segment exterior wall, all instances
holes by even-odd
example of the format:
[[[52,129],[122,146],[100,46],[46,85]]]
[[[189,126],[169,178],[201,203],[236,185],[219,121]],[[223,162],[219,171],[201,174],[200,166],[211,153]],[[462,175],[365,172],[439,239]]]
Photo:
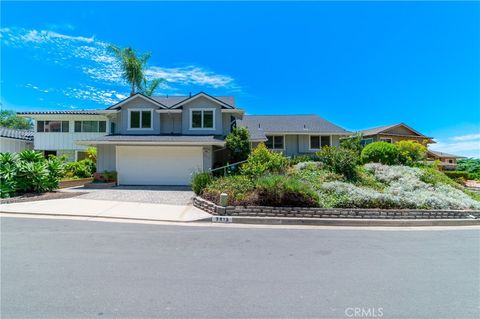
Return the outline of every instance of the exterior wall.
[[[318,150],[311,150],[310,147],[310,135],[298,135],[299,145],[298,149],[300,154],[305,153],[314,153]],[[331,146],[339,146],[340,136],[331,136]],[[314,135],[316,134],[311,134]]]
[[[213,150],[212,146],[205,146],[207,147],[203,147],[203,171],[207,171],[211,169],[213,166]]]
[[[183,104],[182,121],[182,134],[191,135],[223,135],[223,119],[221,111],[221,106],[214,102],[202,97],[196,99],[184,105]],[[190,110],[197,108],[210,108],[215,109],[214,115],[215,119],[215,130],[207,129],[200,129],[190,130]]]
[[[419,136],[414,132],[405,127],[401,126],[396,126],[385,131],[385,133],[392,134],[404,135]]]
[[[406,140],[409,141],[416,141],[420,143],[422,143],[426,140],[425,139],[424,137],[414,136],[414,135],[407,137],[394,136],[386,135],[378,134],[380,135],[376,135],[373,137],[374,141],[379,141],[384,138],[393,140],[392,141],[392,143],[396,143],[397,142]]]
[[[0,153],[4,152],[17,153],[22,151],[26,149],[31,149],[34,147],[33,146],[32,142],[24,140],[11,138],[1,137],[0,138]]]
[[[160,114],[160,133],[163,134],[181,134],[182,132],[182,114],[177,113],[165,114],[167,113],[164,113]]]
[[[66,156],[67,161],[75,161],[76,159],[76,155],[74,150],[57,150],[57,156]]]
[[[223,135],[225,135],[225,136],[229,134],[231,130],[231,122],[232,122],[231,118],[232,116],[236,119],[240,118],[237,115],[229,113],[222,113],[223,117]]]
[[[121,106],[121,110],[117,116],[117,124],[116,133],[119,134],[143,135],[154,134],[160,134],[160,114],[154,111],[159,108],[154,104],[146,100],[139,98],[137,98],[132,100]],[[152,111],[153,122],[152,129],[141,129],[129,130],[128,127],[129,110],[133,109],[151,109]]]
[[[97,148],[97,162],[96,164],[97,168],[97,172],[112,171],[116,170],[116,146],[114,145],[98,145]]]
[[[284,150],[278,150],[279,152],[281,151],[284,155],[289,156],[293,156],[301,154],[307,154],[316,152],[318,150],[310,150],[310,135],[306,134],[300,134],[296,135],[284,135]],[[339,146],[340,136],[331,136],[331,146]],[[259,142],[252,142],[252,149],[258,146]],[[280,135],[279,133],[274,135]]]
[[[299,136],[297,135],[286,135],[284,138],[284,143],[285,149],[283,152],[284,155],[289,156],[293,156],[298,154],[299,152]]]

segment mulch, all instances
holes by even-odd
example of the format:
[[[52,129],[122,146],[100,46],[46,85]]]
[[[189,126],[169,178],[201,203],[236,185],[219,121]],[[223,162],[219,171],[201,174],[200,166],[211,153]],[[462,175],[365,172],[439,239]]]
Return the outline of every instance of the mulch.
[[[81,192],[57,192],[53,192],[39,193],[28,193],[20,195],[15,197],[7,198],[0,199],[0,204],[5,204],[25,202],[38,201],[56,199],[61,199],[75,197],[86,193]]]

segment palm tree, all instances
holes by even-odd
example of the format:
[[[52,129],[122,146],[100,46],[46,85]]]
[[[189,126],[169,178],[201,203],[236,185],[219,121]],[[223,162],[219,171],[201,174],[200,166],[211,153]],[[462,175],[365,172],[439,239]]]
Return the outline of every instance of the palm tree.
[[[125,48],[120,48],[114,45],[109,45],[109,49],[117,58],[121,64],[122,72],[122,76],[124,80],[131,84],[131,91],[130,95],[134,95],[138,91],[150,96],[162,81],[162,79],[154,79],[148,85],[144,74],[144,70],[151,55],[149,52],[138,55],[135,50],[129,47]]]

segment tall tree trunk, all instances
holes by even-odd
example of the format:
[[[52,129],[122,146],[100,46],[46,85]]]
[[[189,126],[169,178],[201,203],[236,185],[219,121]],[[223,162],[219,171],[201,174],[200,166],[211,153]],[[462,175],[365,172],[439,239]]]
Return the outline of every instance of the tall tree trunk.
[[[130,96],[131,94],[131,96],[135,95],[135,80],[133,80],[132,83],[132,88]]]

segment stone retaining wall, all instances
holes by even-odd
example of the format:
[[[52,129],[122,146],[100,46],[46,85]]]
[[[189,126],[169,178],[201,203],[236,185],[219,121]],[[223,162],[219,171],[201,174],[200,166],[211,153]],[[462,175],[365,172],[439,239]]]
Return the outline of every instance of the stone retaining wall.
[[[193,201],[194,206],[207,212],[214,215],[239,216],[264,217],[285,217],[308,218],[346,218],[369,219],[456,219],[469,218],[470,214],[480,219],[480,211],[468,210],[429,210],[407,209],[370,209],[336,208],[332,209],[320,208],[292,207],[242,206],[232,206],[222,207],[215,204],[200,197],[195,197]]]

